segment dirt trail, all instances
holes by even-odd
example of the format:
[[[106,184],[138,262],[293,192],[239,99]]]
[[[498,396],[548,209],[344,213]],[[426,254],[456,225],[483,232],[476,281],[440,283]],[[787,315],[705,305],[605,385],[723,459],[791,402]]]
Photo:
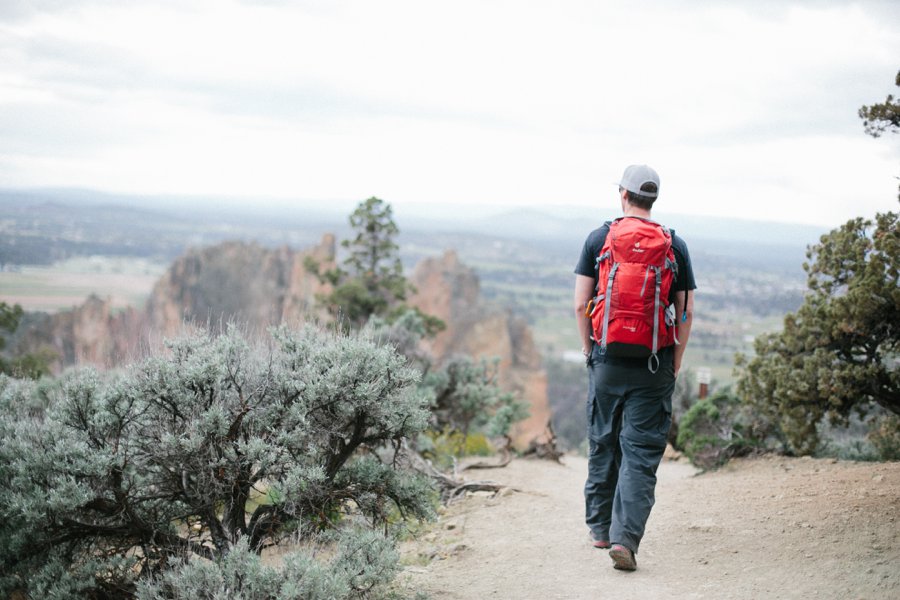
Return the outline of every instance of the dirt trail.
[[[566,457],[564,466],[537,460],[516,460],[505,469],[467,473],[468,477],[492,479],[523,491],[492,497],[476,494],[450,507],[430,532],[403,547],[406,568],[401,578],[409,588],[426,591],[435,599],[573,599],[614,598],[622,600],[809,598],[838,599],[900,599],[900,463],[858,463],[827,460],[766,457],[736,461],[720,471],[695,476],[695,469],[683,462],[665,462],[660,466],[657,499],[633,574],[614,570],[606,552],[590,547],[584,522],[581,490],[588,465],[583,457]]]

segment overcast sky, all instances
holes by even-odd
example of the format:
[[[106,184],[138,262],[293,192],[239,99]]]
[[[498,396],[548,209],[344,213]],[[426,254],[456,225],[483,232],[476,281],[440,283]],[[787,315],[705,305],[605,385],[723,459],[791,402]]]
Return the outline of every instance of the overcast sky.
[[[897,176],[900,172],[900,134],[874,139],[865,135],[856,110],[898,92],[893,80],[900,66],[900,1],[775,1],[528,1],[95,0],[1,0],[0,5],[0,187],[79,187],[117,193],[218,195],[353,202],[375,195],[393,204],[397,215],[407,206],[453,204],[614,207],[617,180],[627,163],[649,163],[662,175],[659,210],[836,226],[850,217],[897,209]]]

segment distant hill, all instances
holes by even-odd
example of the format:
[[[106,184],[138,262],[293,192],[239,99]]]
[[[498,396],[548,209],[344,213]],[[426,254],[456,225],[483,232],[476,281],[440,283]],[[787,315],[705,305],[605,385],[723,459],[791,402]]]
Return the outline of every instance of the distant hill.
[[[660,213],[653,215],[687,240],[693,257],[711,268],[718,268],[735,263],[745,267],[800,273],[807,247],[816,242],[827,229],[818,226],[691,215]],[[457,220],[434,220],[420,215],[404,219],[405,232],[448,232],[452,230],[495,238],[503,238],[540,247],[549,254],[574,265],[575,258],[589,232],[619,215],[610,208],[606,214],[590,214],[584,209],[563,206],[544,209],[526,208],[504,211],[490,217],[476,216],[463,217]]]
[[[55,205],[109,211],[138,213],[149,210],[154,220],[167,215],[188,215],[227,220],[237,217],[250,220],[252,224],[279,224],[283,227],[309,224],[343,226],[356,203],[344,200],[321,200],[299,199],[294,203],[257,198],[187,196],[155,196],[110,194],[88,190],[55,188],[51,189],[0,189],[0,207],[7,210],[16,206],[30,207],[51,202]],[[583,236],[604,221],[618,216],[617,208],[600,206],[594,209],[552,203],[540,208],[529,207],[517,208],[442,204],[433,206],[419,204],[403,209],[395,208],[395,218],[402,229],[486,234],[514,239],[557,239]],[[791,246],[813,244],[827,228],[810,225],[658,212],[655,217],[685,237]]]

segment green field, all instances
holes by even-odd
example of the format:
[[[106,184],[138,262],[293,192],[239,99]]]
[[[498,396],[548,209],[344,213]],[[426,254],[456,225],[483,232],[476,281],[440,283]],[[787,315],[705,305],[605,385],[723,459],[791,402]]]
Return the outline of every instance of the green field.
[[[167,266],[141,258],[92,256],[88,257],[77,257],[49,266],[26,266],[14,271],[0,271],[0,300],[12,304],[19,304],[27,311],[54,312],[70,309],[83,303],[91,293],[111,301],[114,308],[142,305]]]

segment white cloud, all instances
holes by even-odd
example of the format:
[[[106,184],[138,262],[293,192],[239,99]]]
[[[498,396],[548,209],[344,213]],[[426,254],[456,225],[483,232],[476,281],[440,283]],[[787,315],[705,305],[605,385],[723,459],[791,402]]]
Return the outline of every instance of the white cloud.
[[[671,199],[671,210],[830,224],[861,211],[896,209],[897,142],[864,137],[855,110],[888,94],[900,52],[899,20],[883,18],[893,5],[864,3],[680,3],[459,1],[451,4],[415,1],[307,3],[264,1],[205,0],[198,2],[86,2],[28,12],[21,5],[0,23],[0,186],[72,185],[121,192],[266,195],[276,197],[364,198],[374,193],[392,202],[549,203],[596,204],[627,162],[650,162],[663,174],[664,199]]]

